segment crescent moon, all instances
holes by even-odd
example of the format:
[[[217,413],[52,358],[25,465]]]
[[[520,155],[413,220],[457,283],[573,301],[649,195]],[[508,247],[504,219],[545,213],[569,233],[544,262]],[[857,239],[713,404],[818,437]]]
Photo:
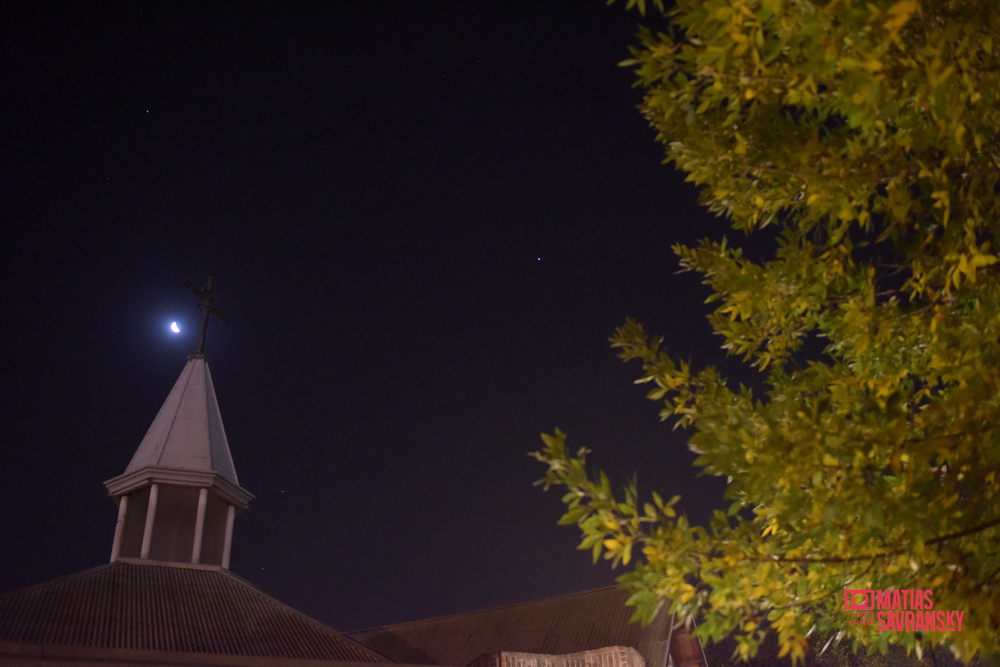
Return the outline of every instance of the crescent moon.
[[[170,330],[175,334],[180,332],[181,330],[179,326],[176,321],[170,324]]]

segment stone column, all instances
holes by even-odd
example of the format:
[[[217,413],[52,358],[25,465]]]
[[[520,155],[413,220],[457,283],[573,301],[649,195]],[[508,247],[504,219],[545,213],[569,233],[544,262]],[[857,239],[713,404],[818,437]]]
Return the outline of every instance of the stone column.
[[[205,517],[207,503],[208,489],[204,487],[199,490],[199,494],[196,522],[192,551],[191,562],[196,564],[200,562],[200,557],[202,546]]]
[[[128,502],[128,495],[122,495],[119,500],[119,510],[114,533],[113,544],[110,560],[110,562],[115,562],[118,558],[120,551],[122,535],[126,514]]]
[[[149,555],[151,544],[155,515],[157,505],[159,485],[157,483],[153,483],[150,488],[150,492],[142,543],[140,554],[140,558],[147,559]]]
[[[235,506],[229,504],[227,511],[225,538],[222,559],[222,568],[229,569],[231,551],[232,535],[235,513]]]

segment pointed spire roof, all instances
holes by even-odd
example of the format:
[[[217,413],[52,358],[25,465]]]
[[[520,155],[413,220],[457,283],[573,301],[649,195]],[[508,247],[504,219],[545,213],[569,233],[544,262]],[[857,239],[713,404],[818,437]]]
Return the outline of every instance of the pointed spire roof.
[[[203,354],[189,355],[187,363],[126,469],[126,474],[151,466],[167,468],[213,472],[235,485],[239,484],[225,432],[209,368]]]

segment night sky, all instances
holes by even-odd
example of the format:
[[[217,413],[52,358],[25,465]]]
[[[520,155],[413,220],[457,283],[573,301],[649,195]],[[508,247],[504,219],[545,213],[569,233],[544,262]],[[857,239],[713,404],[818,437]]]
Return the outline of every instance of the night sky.
[[[539,433],[560,427],[619,482],[636,471],[641,489],[683,494],[682,507],[697,521],[722,504],[719,480],[697,476],[682,432],[673,432],[634,381],[640,369],[620,362],[606,340],[629,315],[667,336],[670,351],[697,364],[726,362],[705,320],[707,291],[694,275],[679,275],[670,244],[721,235],[725,225],[696,206],[697,193],[669,166],[641,114],[631,72],[619,66],[641,18],[603,1],[412,2],[8,3],[0,10],[2,149],[0,195],[4,387],[0,439],[0,592],[106,563],[117,513],[101,483],[123,471],[194,347],[199,311],[184,281],[201,284],[210,273],[229,323],[211,322],[206,349],[240,483],[257,497],[236,523],[231,569],[280,600],[342,631],[563,594],[609,584],[616,573],[575,548],[578,532],[558,526],[561,493],[532,486],[544,469],[525,454],[539,446]]]

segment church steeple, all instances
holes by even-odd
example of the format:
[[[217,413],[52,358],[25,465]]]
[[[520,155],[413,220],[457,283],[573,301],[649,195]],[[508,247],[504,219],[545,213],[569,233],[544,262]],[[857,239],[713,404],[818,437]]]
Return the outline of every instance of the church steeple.
[[[195,289],[202,311],[202,324],[197,353],[190,355],[181,374],[132,458],[124,473],[105,482],[106,489],[119,506],[111,558],[112,562],[125,558],[151,559],[161,561],[229,566],[233,522],[236,512],[247,507],[253,496],[239,485],[224,429],[209,368],[202,351],[208,315],[221,313],[212,296],[212,281],[210,277],[205,290]]]

